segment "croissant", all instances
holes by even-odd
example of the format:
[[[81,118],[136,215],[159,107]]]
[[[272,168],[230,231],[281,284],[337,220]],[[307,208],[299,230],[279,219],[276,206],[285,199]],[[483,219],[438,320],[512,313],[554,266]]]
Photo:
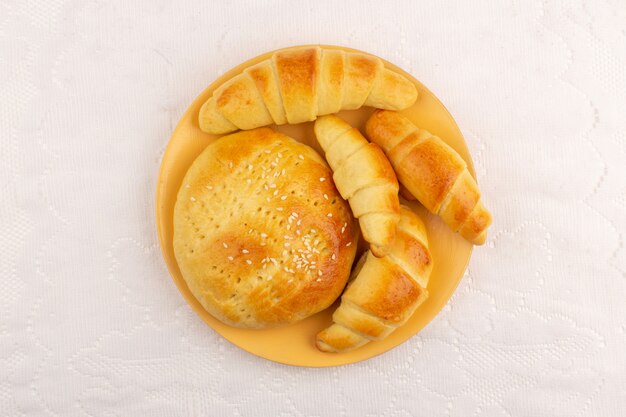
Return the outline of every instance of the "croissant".
[[[222,134],[241,129],[247,130],[274,123],[280,125],[288,123],[292,124],[316,120],[317,116],[367,106],[395,110],[405,109],[414,103],[417,98],[416,86],[403,76],[386,68],[380,59],[367,54],[315,47],[304,47],[274,52],[272,57],[253,66],[221,85],[203,105],[199,113],[199,126],[205,133]]]
[[[388,245],[393,241],[399,217],[398,181],[388,160],[378,145],[368,142],[357,130],[337,116],[329,115],[316,119],[314,130],[319,143],[323,149],[327,160],[334,173],[333,178],[336,186],[343,198],[348,200],[354,216],[358,219],[365,240],[370,243],[372,253],[376,256],[384,256]]]
[[[476,182],[467,169],[467,165],[458,153],[442,140],[423,129],[419,129],[405,117],[396,112],[377,110],[366,123],[366,135],[373,142],[381,146],[393,166],[399,180],[429,211],[440,216],[449,227],[469,241],[479,246],[485,242],[488,228],[492,221],[491,215],[484,205]]]
[[[423,223],[419,217],[407,207],[401,205],[401,214],[396,237],[387,256],[380,258],[375,257],[368,251],[361,257],[352,274],[350,282],[341,299],[341,303],[333,315],[333,324],[317,335],[316,344],[319,349],[326,352],[344,352],[358,348],[371,341],[383,339],[408,320],[428,295],[426,288],[433,266],[432,258],[428,248],[427,234]]]

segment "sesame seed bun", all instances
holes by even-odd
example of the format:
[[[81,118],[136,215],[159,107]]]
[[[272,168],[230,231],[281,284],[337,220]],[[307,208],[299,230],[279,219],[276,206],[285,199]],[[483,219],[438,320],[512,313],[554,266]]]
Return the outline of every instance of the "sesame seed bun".
[[[349,208],[334,186],[331,171],[323,160],[313,149],[269,128],[261,128],[229,135],[212,142],[189,168],[179,191],[174,214],[174,251],[183,276],[191,291],[207,311],[218,319],[233,326],[249,328],[267,328],[296,322],[328,307],[340,294],[346,284],[355,255],[358,232]]]

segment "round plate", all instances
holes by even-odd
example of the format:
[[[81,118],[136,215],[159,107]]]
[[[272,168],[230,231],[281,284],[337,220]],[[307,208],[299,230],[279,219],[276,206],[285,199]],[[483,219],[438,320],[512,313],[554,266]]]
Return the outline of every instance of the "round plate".
[[[206,134],[199,129],[197,120],[200,107],[223,82],[240,73],[247,67],[270,57],[273,52],[268,52],[241,64],[227,72],[214,82],[197,97],[183,116],[174,132],[164,155],[157,187],[157,228],[163,255],[176,285],[195,312],[211,327],[230,342],[253,354],[274,361],[295,366],[321,367],[334,366],[352,363],[367,359],[382,353],[404,342],[423,328],[443,307],[455,290],[467,266],[473,247],[457,234],[451,232],[439,218],[430,214],[418,203],[409,203],[424,220],[428,231],[429,246],[434,260],[434,268],[428,285],[429,297],[418,309],[411,319],[384,340],[372,342],[354,351],[340,354],[319,352],[314,344],[316,334],[332,323],[331,315],[337,304],[294,325],[266,330],[248,330],[231,327],[220,322],[207,313],[190,292],[180,272],[173,252],[173,212],[178,190],[188,168],[193,161],[216,136]],[[462,135],[453,118],[442,104],[424,85],[396,66],[383,60],[387,67],[404,75],[416,85],[419,95],[415,104],[402,112],[418,126],[438,135],[456,150],[468,163],[470,172],[475,176],[471,159]],[[323,154],[313,134],[313,122],[294,125],[270,126],[312,147]],[[354,126],[361,128],[374,109],[363,108],[358,110],[340,112],[339,116],[345,119]],[[332,46],[322,47],[355,51],[348,48]]]

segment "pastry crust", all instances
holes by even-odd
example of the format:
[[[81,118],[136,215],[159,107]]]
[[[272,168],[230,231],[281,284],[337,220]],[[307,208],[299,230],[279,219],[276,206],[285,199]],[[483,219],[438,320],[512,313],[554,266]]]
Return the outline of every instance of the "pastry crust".
[[[428,248],[428,242],[425,228],[421,219],[407,207],[402,206],[398,232],[387,256],[380,258],[375,257],[368,250],[360,261],[362,265],[353,272],[353,279],[344,293],[340,305],[333,315],[333,324],[318,334],[316,344],[319,349],[326,352],[342,352],[355,349],[373,340],[379,340],[386,337],[410,318],[417,308],[428,296],[426,288],[433,265],[432,258]]]
[[[358,218],[364,239],[369,242],[371,251],[377,256],[384,256],[395,235],[399,216],[398,181],[389,162],[383,152],[377,145],[370,143],[354,128],[337,116],[327,115],[316,119],[314,130],[320,146],[324,149],[326,158],[333,171],[333,178],[337,187],[343,198],[348,200],[354,216]]]
[[[267,127],[222,137],[210,144],[189,168],[179,191],[174,214],[174,249],[178,265],[190,290],[208,312],[218,319],[230,325],[249,328],[264,328],[293,323],[326,308],[339,296],[347,281],[356,250],[357,229],[347,203],[341,197],[333,184],[331,171],[320,156],[311,148]]]
[[[248,68],[244,71],[253,79],[260,94],[273,120],[278,125],[287,124],[287,120],[283,103],[279,88],[278,79],[271,61],[267,60]],[[233,126],[233,131],[237,128]]]
[[[415,85],[403,76],[386,68],[380,59],[368,54],[316,47],[302,47],[277,51],[268,59],[247,69],[242,73],[225,82],[203,105],[198,116],[200,129],[209,134],[224,134],[239,129],[250,129],[271,124],[300,123],[315,120],[317,116],[333,113],[346,109],[355,109],[366,106],[395,110],[405,109],[414,103],[418,94]]]
[[[319,64],[321,52],[319,48],[308,48],[281,51],[275,53],[272,58],[278,78],[278,82],[288,123],[293,124],[314,120],[318,112],[317,93],[317,79],[319,75]]]
[[[467,240],[478,246],[485,243],[488,228],[492,221],[491,215],[482,202],[480,191],[465,162],[458,153],[441,139],[425,130],[419,129],[405,117],[398,113],[391,111],[376,110],[366,124],[366,135],[373,142],[381,146],[392,164],[400,182],[414,196],[431,212],[440,216],[453,231],[458,232]]]

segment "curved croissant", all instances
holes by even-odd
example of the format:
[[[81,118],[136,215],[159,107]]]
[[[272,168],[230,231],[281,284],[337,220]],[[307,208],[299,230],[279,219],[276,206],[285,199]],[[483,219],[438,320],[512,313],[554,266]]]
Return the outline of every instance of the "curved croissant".
[[[199,113],[199,126],[205,133],[222,134],[240,129],[247,130],[271,124],[292,124],[316,120],[317,116],[367,106],[395,110],[407,108],[415,102],[418,94],[414,84],[401,75],[384,67],[383,62],[378,58],[367,54],[315,47],[304,47],[274,52],[272,57],[253,66],[221,85],[203,105]]]
[[[405,117],[398,113],[390,111],[375,111],[366,124],[366,134],[371,141],[381,146],[392,164],[400,182],[431,212],[440,216],[453,231],[458,231],[465,239],[479,246],[485,242],[488,228],[492,220],[491,215],[482,203],[480,191],[465,162],[458,153],[442,140],[426,131],[418,128]]]
[[[340,305],[333,315],[333,324],[318,334],[316,342],[318,349],[327,352],[343,352],[355,349],[371,341],[384,338],[406,322],[428,295],[426,288],[433,265],[432,258],[428,248],[427,234],[423,223],[420,218],[407,207],[402,206],[401,215],[396,238],[387,257],[375,258],[369,251],[364,254],[353,271],[351,281],[342,297]]]
[[[327,115],[317,119],[314,126],[316,136],[334,173],[333,178],[336,186],[343,198],[349,201],[354,216],[358,218],[364,239],[371,244],[370,249],[375,256],[382,256],[387,252],[387,247],[394,239],[399,216],[398,181],[388,160],[378,145],[368,142],[357,130],[337,116]]]

